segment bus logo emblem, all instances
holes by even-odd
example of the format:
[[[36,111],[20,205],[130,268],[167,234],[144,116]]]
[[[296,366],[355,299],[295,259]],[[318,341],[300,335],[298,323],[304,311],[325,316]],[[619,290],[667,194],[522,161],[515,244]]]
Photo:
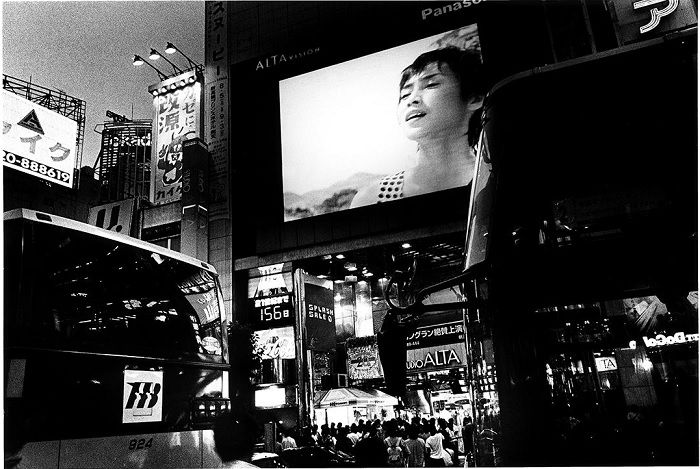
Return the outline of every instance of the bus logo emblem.
[[[122,413],[122,423],[162,422],[163,386],[163,371],[141,370],[125,370],[124,375]]]
[[[131,387],[131,391],[126,405],[126,409],[134,409],[134,415],[151,415],[153,407],[158,403],[158,395],[161,389],[161,385],[157,383],[147,382],[130,382],[128,383]]]

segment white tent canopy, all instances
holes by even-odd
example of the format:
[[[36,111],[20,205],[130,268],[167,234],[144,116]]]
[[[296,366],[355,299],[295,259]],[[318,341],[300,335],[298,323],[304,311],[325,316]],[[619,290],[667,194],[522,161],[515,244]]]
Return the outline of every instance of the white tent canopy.
[[[394,397],[381,391],[377,390],[364,391],[356,388],[337,388],[333,389],[316,392],[314,398],[314,408],[325,408],[343,406],[362,406],[371,405],[384,407],[398,405],[398,400]]]

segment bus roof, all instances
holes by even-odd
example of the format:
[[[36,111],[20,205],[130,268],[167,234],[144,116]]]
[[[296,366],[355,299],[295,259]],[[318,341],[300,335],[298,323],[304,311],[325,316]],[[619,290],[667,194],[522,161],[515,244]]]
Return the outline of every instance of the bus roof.
[[[4,221],[21,219],[33,222],[57,226],[90,234],[154,252],[166,257],[172,258],[204,269],[215,275],[218,275],[215,268],[211,265],[196,258],[179,253],[145,241],[115,232],[74,220],[30,209],[18,208],[4,212]]]

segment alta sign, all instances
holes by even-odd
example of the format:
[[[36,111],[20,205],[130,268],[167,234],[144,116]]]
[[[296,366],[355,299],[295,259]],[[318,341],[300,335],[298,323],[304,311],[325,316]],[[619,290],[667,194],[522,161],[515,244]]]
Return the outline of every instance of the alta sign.
[[[430,351],[425,354],[424,359],[418,359],[408,360],[406,364],[407,370],[420,369],[428,367],[432,368],[435,367],[459,365],[463,362],[453,349],[443,349],[441,350]]]

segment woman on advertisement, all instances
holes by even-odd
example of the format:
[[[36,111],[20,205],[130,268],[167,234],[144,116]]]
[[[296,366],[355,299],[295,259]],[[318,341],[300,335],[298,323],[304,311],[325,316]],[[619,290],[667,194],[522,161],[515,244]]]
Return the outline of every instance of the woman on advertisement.
[[[423,53],[401,73],[397,111],[398,123],[407,138],[417,143],[417,164],[410,168],[386,176],[361,188],[352,200],[351,208],[394,200],[467,185],[471,182],[474,170],[475,154],[474,150],[480,129],[480,117],[484,94],[483,66],[477,49],[462,50],[456,47],[449,46]]]

